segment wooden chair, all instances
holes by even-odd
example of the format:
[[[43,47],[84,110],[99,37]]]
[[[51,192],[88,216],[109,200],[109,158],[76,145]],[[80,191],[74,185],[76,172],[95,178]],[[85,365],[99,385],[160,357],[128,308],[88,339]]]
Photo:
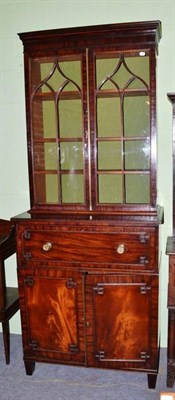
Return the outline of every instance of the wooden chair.
[[[12,287],[6,287],[5,266],[5,260],[9,257],[16,252],[16,248],[15,233],[14,228],[11,222],[6,220],[0,219],[0,321],[2,324],[2,328],[5,354],[6,364],[10,364],[10,330],[9,321],[12,316],[18,311],[19,305],[18,288]]]

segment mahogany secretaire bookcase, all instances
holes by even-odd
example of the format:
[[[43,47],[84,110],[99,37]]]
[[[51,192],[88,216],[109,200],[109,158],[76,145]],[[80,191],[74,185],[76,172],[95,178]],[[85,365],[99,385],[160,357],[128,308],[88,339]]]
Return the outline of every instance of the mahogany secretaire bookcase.
[[[168,237],[167,240],[166,254],[169,256],[169,272],[168,295],[168,338],[167,361],[167,387],[173,387],[175,379],[175,93],[168,93],[168,98],[172,105],[172,118],[173,138],[172,142],[173,156],[173,186],[172,184],[173,190],[173,235]]]
[[[158,230],[163,218],[162,208],[157,206],[156,171],[157,162],[156,155],[156,59],[158,43],[161,36],[161,22],[151,21],[62,29],[19,34],[24,46],[27,132],[31,210],[12,219],[16,222],[19,292],[20,298],[24,359],[27,374],[32,374],[36,362],[48,362],[93,367],[140,371],[147,372],[149,387],[155,387],[158,368],[159,339],[158,330]]]

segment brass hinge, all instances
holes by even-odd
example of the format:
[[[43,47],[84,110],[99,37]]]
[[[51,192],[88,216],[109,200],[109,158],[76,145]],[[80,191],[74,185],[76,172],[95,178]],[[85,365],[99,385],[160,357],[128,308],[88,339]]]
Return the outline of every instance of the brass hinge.
[[[34,285],[34,281],[33,277],[27,276],[26,280],[25,278],[24,281],[28,286],[32,287]]]
[[[76,345],[72,343],[70,344],[69,345],[69,349],[72,354],[74,354],[78,353],[78,349]]]
[[[104,286],[100,285],[102,284],[97,284],[97,286],[93,287],[93,290],[99,295],[103,295],[104,293]]]
[[[25,239],[30,240],[31,238],[31,232],[27,230],[25,232],[24,230],[23,237]]]
[[[147,294],[148,291],[151,290],[151,287],[146,285],[147,284],[140,286],[140,293],[143,294]]]
[[[146,352],[140,352],[140,358],[146,361],[146,360],[150,358],[150,355]]]
[[[143,265],[150,263],[149,262],[145,256],[140,256],[139,259],[139,263]]]
[[[148,240],[150,236],[144,232],[142,234],[141,232],[139,239],[140,243],[147,243]]]
[[[95,355],[95,359],[96,358],[100,360],[104,359],[105,355],[105,352],[102,350],[98,351],[99,352]]]
[[[71,277],[70,279],[68,279],[66,283],[66,287],[69,289],[76,287],[77,283],[76,285],[76,282],[73,281]]]

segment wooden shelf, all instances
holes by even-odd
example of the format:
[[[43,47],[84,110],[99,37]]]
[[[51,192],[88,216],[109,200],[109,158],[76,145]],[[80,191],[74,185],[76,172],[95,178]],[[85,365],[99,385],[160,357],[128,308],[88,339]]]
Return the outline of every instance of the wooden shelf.
[[[77,99],[81,100],[81,96],[79,92],[73,91],[63,91],[65,92],[60,92],[58,95],[58,92],[39,92],[33,93],[33,101],[37,99],[39,101],[51,101],[49,100],[55,101],[55,98],[56,100],[58,96],[59,98],[59,100],[72,100]]]
[[[120,97],[122,96],[127,97],[147,96],[149,95],[149,94],[148,90],[144,89],[119,89],[119,91],[116,90],[118,89],[109,89],[111,90],[106,89],[104,90],[97,90],[96,92],[96,96],[98,96],[100,98]]]

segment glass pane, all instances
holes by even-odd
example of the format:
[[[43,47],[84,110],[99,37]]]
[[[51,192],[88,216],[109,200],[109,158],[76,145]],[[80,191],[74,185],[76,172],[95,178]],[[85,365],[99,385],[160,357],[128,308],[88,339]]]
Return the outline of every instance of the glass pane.
[[[112,57],[110,54],[102,55],[97,56],[96,65],[96,85],[97,89],[100,85],[103,85],[103,89],[112,89],[113,85],[111,79],[121,88],[124,88],[132,77],[136,76],[140,78],[149,86],[149,57],[145,51],[138,51],[136,52],[125,52]]]
[[[127,141],[129,142],[125,142],[125,169],[129,170],[134,169],[139,170],[137,169],[148,170],[150,166],[150,145],[149,141]]]
[[[134,68],[130,71],[124,63],[128,64],[127,61],[128,59],[126,54],[124,58],[123,57],[121,53],[121,58],[120,58],[116,56],[116,58],[102,58],[96,61],[96,76],[97,88],[102,85],[101,89],[106,89],[107,90],[114,89],[115,86],[114,83],[120,88],[124,88],[132,77],[133,77],[133,72],[135,75],[135,71]],[[129,64],[132,65],[130,66],[134,67],[134,62]],[[130,57],[134,60],[135,58]],[[138,67],[137,70],[138,72]]]
[[[97,136],[100,137],[120,137],[121,135],[121,124],[120,103],[120,99],[118,98],[98,98],[97,101]]]
[[[81,100],[76,99],[78,100],[60,100],[59,103],[59,122],[60,138],[70,138],[75,137],[77,138],[82,137],[83,133],[83,122],[82,107]]]
[[[149,136],[150,134],[150,122],[149,97],[147,96],[137,96],[133,97],[125,97],[124,100],[124,128],[125,136],[129,137],[130,136]]]
[[[122,167],[122,151],[121,142],[113,142],[115,141],[110,142],[104,141],[106,142],[99,142],[98,145],[98,169],[101,170],[114,170],[121,169]]]
[[[147,84],[148,86],[149,84],[149,56],[145,54],[147,53],[144,51],[139,51],[138,55],[133,57],[129,57],[125,58],[126,62],[127,65],[131,72],[143,79]]]
[[[73,171],[74,170],[83,169],[83,154],[82,143],[80,142],[61,142],[60,145],[60,157],[61,169],[64,170],[69,170]]]
[[[67,175],[62,175],[61,179],[62,187],[62,202],[65,203],[84,203],[84,180],[83,175],[79,174],[68,174],[70,175],[65,174]]]
[[[81,88],[81,74],[82,76],[81,69],[81,61],[79,60],[69,60],[65,61],[59,61],[59,66],[63,74],[64,74],[66,78],[72,81],[73,81],[73,83],[77,85]],[[75,89],[75,85],[73,89],[74,91]],[[69,87],[68,90],[70,90]]]
[[[34,154],[33,152],[34,158],[34,165],[35,171],[44,170],[45,170],[45,154],[44,143],[42,142],[36,142],[34,146]]]
[[[141,89],[147,92],[147,88],[144,83],[143,81],[138,78],[134,78],[130,84],[129,82],[129,86],[128,84],[127,89]]]
[[[149,204],[150,202],[150,177],[149,175],[133,174],[127,174],[129,175],[125,175],[125,179],[126,199],[126,203],[145,204]]]
[[[125,87],[130,79],[132,78],[132,74],[128,71],[123,63],[122,63],[119,69],[114,75],[112,78],[114,81],[121,89]]]
[[[58,199],[58,179],[57,175],[47,174],[48,175],[42,174],[38,174],[36,175],[35,176],[35,189],[36,203],[54,203],[58,204],[59,200]]]
[[[40,67],[41,75],[41,81],[45,80],[47,82],[50,87],[50,88],[46,85],[43,85],[41,89],[42,89],[42,92],[49,92],[51,87],[54,91],[57,91],[58,89],[64,81],[63,77],[61,75],[56,68],[56,63],[54,62],[52,63],[41,63]],[[50,74],[52,76],[49,78]]]
[[[56,136],[57,129],[56,124],[56,119],[55,106],[54,101],[43,101],[35,95],[34,98],[32,105],[32,123],[33,137],[36,138],[55,138]]]
[[[69,91],[73,91],[76,90],[76,86],[77,84],[80,89],[81,87],[81,63],[79,60],[73,61],[74,60],[63,61],[59,61],[58,63],[57,59],[54,63],[41,63],[40,67],[41,73],[41,81],[43,81],[44,80],[46,84],[42,86],[42,91],[45,92],[49,92],[51,87],[55,92],[59,91],[61,87],[65,85],[65,90]]]
[[[103,83],[107,78],[107,77],[112,75],[115,70],[116,69],[120,59],[118,58],[116,54],[116,58],[110,58],[108,54],[108,59],[107,57],[98,59],[96,61],[96,87],[97,87]],[[102,89],[109,89],[114,88],[112,83],[108,80],[104,88]]]
[[[98,189],[99,195],[99,203],[122,203],[122,179],[121,175],[104,174],[100,174],[98,177],[98,185],[99,191]]]
[[[55,143],[50,143],[36,142],[34,146],[34,166],[36,171],[41,170],[57,170],[58,166],[57,157],[57,144]]]
[[[55,143],[46,143],[44,144],[45,156],[45,169],[50,170],[57,170],[58,166],[58,162],[57,157],[58,157],[57,144]]]
[[[46,138],[56,138],[57,134],[57,119],[55,109],[55,105],[54,101],[45,101],[42,103],[43,111],[43,137]]]
[[[58,181],[58,176],[56,175],[47,174],[46,177],[46,203],[60,203],[59,199],[58,186],[59,188]]]

